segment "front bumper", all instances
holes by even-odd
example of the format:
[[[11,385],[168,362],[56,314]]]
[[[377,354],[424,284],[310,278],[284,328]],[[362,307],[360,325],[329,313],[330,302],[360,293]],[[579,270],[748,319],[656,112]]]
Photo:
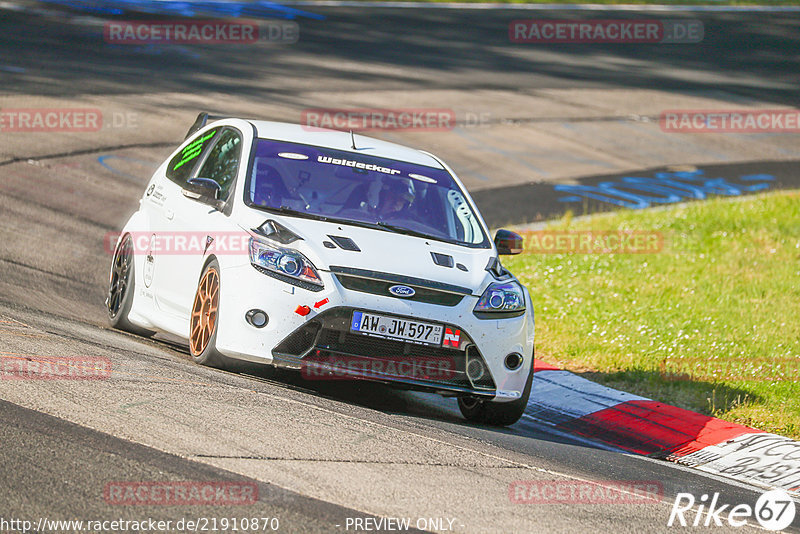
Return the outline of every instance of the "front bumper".
[[[376,294],[363,288],[347,289],[332,272],[319,271],[325,285],[323,291],[310,291],[264,275],[249,265],[241,265],[221,266],[221,287],[217,349],[228,357],[298,369],[309,379],[353,378],[381,381],[405,388],[437,392],[444,395],[468,395],[510,402],[520,397],[532,366],[534,323],[530,298],[526,291],[528,310],[523,316],[498,319],[479,318],[472,312],[479,297],[465,294],[455,305],[410,300]],[[360,334],[349,330],[352,313],[356,310],[445,325],[462,336],[458,347],[432,347]],[[245,314],[252,309],[262,309],[270,316],[265,328],[257,329],[245,321]],[[513,352],[523,355],[523,365],[511,371],[503,363],[506,355]],[[469,365],[474,369],[481,366],[483,373],[466,373]],[[307,315],[296,312],[299,307],[305,307]]]
[[[471,338],[456,325],[444,325],[448,331],[459,331],[459,347],[432,346],[358,333],[350,330],[351,320],[355,311],[371,312],[345,307],[338,307],[321,313],[288,336],[272,350],[275,365],[300,369],[308,379],[356,378],[388,382],[414,389],[422,389],[443,394],[471,394],[484,397],[496,397],[496,387],[483,357]],[[397,317],[417,321],[418,317]]]

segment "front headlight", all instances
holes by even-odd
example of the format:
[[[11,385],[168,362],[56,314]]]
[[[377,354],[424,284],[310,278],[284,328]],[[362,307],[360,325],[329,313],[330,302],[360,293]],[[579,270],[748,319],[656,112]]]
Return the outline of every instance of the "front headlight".
[[[323,283],[310,261],[297,251],[283,248],[269,244],[251,237],[249,242],[250,260],[252,265],[266,274],[274,274],[278,278],[291,283],[295,281],[304,282],[323,288]],[[301,283],[296,285],[305,285]]]
[[[522,288],[518,282],[513,281],[511,282],[500,282],[494,283],[489,286],[481,297],[473,311],[480,313],[502,313],[519,315],[525,311],[525,297]]]

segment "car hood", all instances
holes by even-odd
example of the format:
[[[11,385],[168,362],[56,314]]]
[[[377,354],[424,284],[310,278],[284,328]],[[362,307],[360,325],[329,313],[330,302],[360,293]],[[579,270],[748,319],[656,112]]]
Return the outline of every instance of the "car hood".
[[[246,221],[240,221],[247,230],[260,226],[267,220],[275,221],[302,238],[286,246],[297,250],[303,254],[320,270],[329,271],[333,267],[342,267],[400,275],[464,287],[477,295],[488,282],[489,274],[485,269],[494,255],[493,248],[472,248],[439,241],[358,226],[256,212],[248,216]]]

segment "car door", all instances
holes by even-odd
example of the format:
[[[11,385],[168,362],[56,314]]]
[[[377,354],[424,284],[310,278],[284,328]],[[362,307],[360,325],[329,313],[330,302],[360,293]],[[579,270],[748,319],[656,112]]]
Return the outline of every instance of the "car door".
[[[235,228],[222,205],[208,199],[198,198],[184,188],[165,202],[165,215],[170,221],[170,233],[169,253],[163,255],[160,267],[159,305],[166,310],[188,320],[202,266],[206,257],[206,252],[215,236],[229,235]],[[217,129],[208,146],[193,149],[195,153],[202,150],[185,182],[195,179],[211,180],[219,186],[218,200],[224,203],[229,201],[234,189],[243,154],[243,134],[234,127],[225,126]]]
[[[202,131],[186,141],[170,160],[160,167],[147,189],[141,205],[147,224],[147,236],[137,236],[140,242],[137,248],[144,257],[142,268],[143,280],[147,294],[151,298],[156,314],[153,318],[161,328],[175,332],[180,325],[174,320],[179,312],[174,305],[177,298],[170,286],[171,272],[172,239],[176,232],[175,205],[182,196],[183,189],[202,159],[212,145],[221,128],[217,127]]]

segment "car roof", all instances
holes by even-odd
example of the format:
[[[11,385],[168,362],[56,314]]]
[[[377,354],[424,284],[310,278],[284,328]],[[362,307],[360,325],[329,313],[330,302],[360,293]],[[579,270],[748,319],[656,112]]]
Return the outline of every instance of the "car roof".
[[[347,132],[280,122],[257,120],[250,120],[249,122],[255,127],[259,138],[306,144],[350,152],[354,154],[364,154],[423,165],[443,170],[441,163],[434,157],[421,151],[397,144],[369,137],[356,133],[354,134],[356,150],[352,148],[351,134]]]

